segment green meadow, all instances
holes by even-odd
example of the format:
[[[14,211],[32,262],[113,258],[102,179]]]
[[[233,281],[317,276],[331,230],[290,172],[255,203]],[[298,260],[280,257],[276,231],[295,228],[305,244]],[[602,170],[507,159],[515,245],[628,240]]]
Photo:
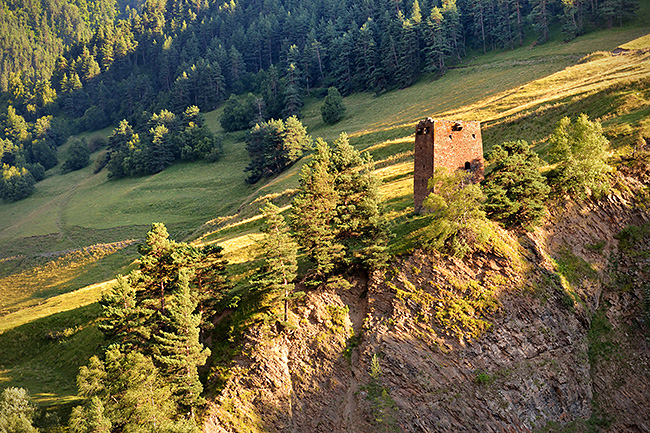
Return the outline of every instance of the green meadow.
[[[99,310],[96,301],[117,273],[128,273],[138,255],[137,247],[153,221],[165,223],[174,239],[199,243],[220,243],[232,265],[230,273],[242,287],[258,260],[259,208],[267,198],[282,206],[288,206],[298,183],[298,173],[309,155],[280,176],[250,186],[244,182],[248,156],[244,146],[245,132],[224,135],[222,158],[216,162],[179,163],[153,176],[108,180],[106,170],[93,174],[93,164],[80,171],[62,174],[59,166],[50,169],[33,196],[16,203],[0,203],[0,386],[26,386],[43,406],[63,404],[74,401],[76,372],[102,345],[101,335],[94,326]],[[321,99],[307,98],[302,120],[311,135],[331,141],[346,131],[354,145],[373,154],[387,213],[393,223],[393,250],[399,253],[408,249],[408,233],[422,223],[412,215],[412,148],[414,124],[426,116],[481,121],[486,152],[494,145],[512,139],[528,139],[544,157],[544,141],[559,118],[584,112],[601,121],[612,144],[612,159],[630,152],[637,133],[650,134],[650,29],[640,17],[636,26],[594,32],[567,43],[558,38],[538,47],[530,41],[522,48],[467,57],[467,62],[451,69],[442,77],[426,75],[416,85],[377,96],[365,93],[346,97],[347,115],[337,125],[325,126],[320,117]],[[219,109],[205,114],[208,125],[219,134]],[[632,50],[621,55],[610,54],[617,46]],[[92,134],[105,137],[111,133],[110,128]],[[648,15],[648,5],[643,4],[641,18]],[[103,150],[93,153],[94,160]]]

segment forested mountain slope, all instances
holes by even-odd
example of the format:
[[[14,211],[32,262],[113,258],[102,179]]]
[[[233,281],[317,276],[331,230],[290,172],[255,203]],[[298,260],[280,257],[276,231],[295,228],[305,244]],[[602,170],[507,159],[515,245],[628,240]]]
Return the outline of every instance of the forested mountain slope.
[[[136,252],[152,222],[165,222],[175,240],[189,241],[196,247],[223,245],[233,289],[210,344],[213,354],[203,378],[212,403],[206,418],[206,429],[243,430],[258,413],[257,429],[282,430],[289,424],[301,429],[374,430],[411,424],[413,415],[431,409],[410,404],[416,394],[434,398],[450,427],[481,416],[481,426],[538,426],[592,417],[590,423],[608,422],[592,403],[596,402],[624,428],[642,423],[644,401],[633,386],[617,387],[623,378],[610,372],[629,371],[629,381],[644,377],[643,326],[640,311],[645,268],[630,252],[648,245],[644,229],[622,233],[625,224],[643,224],[643,168],[637,157],[650,136],[648,74],[648,26],[641,24],[589,33],[564,44],[556,32],[548,42],[477,55],[441,75],[426,75],[411,87],[380,94],[358,93],[345,97],[346,115],[335,125],[326,125],[320,118],[321,101],[314,92],[303,101],[302,120],[314,138],[320,136],[331,142],[346,130],[354,147],[367,150],[374,158],[373,173],[380,178],[385,212],[394,234],[389,247],[397,255],[386,274],[351,279],[356,288],[346,293],[326,288],[311,291],[291,312],[299,328],[281,333],[258,326],[243,334],[245,322],[230,321],[252,313],[247,300],[252,274],[261,266],[259,209],[268,198],[284,209],[296,194],[299,172],[309,155],[278,176],[249,186],[244,169],[249,163],[242,132],[224,134],[221,160],[178,163],[156,174],[109,180],[105,169],[95,173],[92,166],[68,173],[55,164],[30,198],[0,205],[0,348],[0,377],[4,383],[28,387],[42,405],[76,402],[75,377],[79,368],[106,343],[96,325],[100,309],[95,300],[112,284],[90,285],[132,270]],[[549,136],[563,115],[576,117],[581,111],[603,123],[612,164],[636,182],[617,184],[614,194],[603,202],[589,202],[578,211],[553,209],[544,231],[518,239],[513,232],[502,234],[518,252],[511,258],[482,253],[464,262],[434,254],[405,255],[411,234],[424,223],[412,214],[413,124],[427,115],[482,121],[486,151],[508,139],[526,139],[545,159]],[[185,34],[182,25],[168,33],[143,32],[126,56],[82,85],[83,90],[56,111],[96,102],[92,92],[103,85],[118,90],[114,101],[147,105],[159,116],[172,93],[154,93],[153,72],[162,35],[174,46]],[[486,319],[496,331],[470,342],[431,320],[438,312],[429,301],[460,292],[469,279],[493,288],[498,303],[486,305]],[[615,358],[604,356],[614,351],[611,339],[591,340],[591,329],[605,334],[609,326],[621,339],[626,326],[638,326],[622,344],[635,364],[624,370]],[[68,77],[85,58],[93,71],[97,50],[88,41],[67,52]],[[94,163],[107,151],[101,142],[114,128],[80,135],[99,144],[90,157]],[[205,113],[205,125],[217,133],[225,133],[217,120],[225,107]],[[609,257],[619,257],[619,273],[609,281],[604,269]],[[533,354],[527,340],[539,356],[518,364],[519,352],[502,354],[511,346]],[[525,398],[529,388],[542,409],[506,403]],[[148,84],[126,99],[122,92],[134,89],[120,80],[142,80]],[[578,288],[571,307],[566,296],[562,275]],[[612,219],[606,226],[595,225],[584,232],[570,232],[594,219]],[[385,3],[389,7],[411,14],[415,4]],[[573,365],[566,369],[553,365],[554,353]],[[245,348],[230,365],[232,342]],[[219,14],[236,14],[237,3],[222,6]],[[596,350],[594,362],[585,362],[583,350]],[[249,394],[246,387],[268,389],[268,395]],[[532,385],[523,378],[536,367],[539,371]],[[256,83],[255,72],[247,71],[241,82]],[[70,139],[56,150],[63,155],[76,141]],[[336,371],[325,381],[318,366]],[[130,119],[145,129],[149,118]],[[545,254],[566,266],[558,271]],[[130,25],[125,21],[119,31],[127,38]],[[553,326],[539,324],[540,310]],[[256,373],[242,380],[240,367]],[[620,247],[612,235],[619,233],[626,239]],[[473,412],[458,413],[466,400]],[[517,256],[533,270],[522,272]],[[433,429],[436,421],[428,418],[421,424]],[[435,369],[447,368],[451,372],[442,378]],[[594,390],[609,397],[591,400]],[[400,359],[407,347],[414,359]],[[512,323],[525,323],[525,331],[514,329]],[[327,405],[344,397],[343,407]],[[435,388],[432,378],[450,386]],[[599,310],[602,300],[615,307]],[[558,413],[543,408],[564,405]],[[255,363],[263,356],[269,360],[266,366]],[[278,44],[275,62],[283,62]],[[172,18],[160,28],[174,28]],[[517,292],[503,278],[517,282]],[[410,374],[421,366],[426,375]],[[467,363],[455,365],[459,353]],[[237,412],[237,403],[252,412]],[[305,399],[301,412],[295,398]],[[570,274],[576,262],[580,273]],[[303,258],[301,272],[310,265]],[[602,380],[593,374],[603,370]]]

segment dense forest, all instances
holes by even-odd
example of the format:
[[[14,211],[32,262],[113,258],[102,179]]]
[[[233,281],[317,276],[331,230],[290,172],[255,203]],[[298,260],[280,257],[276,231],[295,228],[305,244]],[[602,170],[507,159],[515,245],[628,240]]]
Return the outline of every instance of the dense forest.
[[[225,2],[173,0],[149,0],[140,5],[136,2],[39,0],[35,2],[5,0],[0,21],[0,87],[4,92],[0,136],[2,140],[2,199],[13,202],[29,195],[46,170],[58,164],[56,150],[72,132],[101,129],[126,119],[150,143],[146,152],[152,153],[168,125],[152,124],[152,113],[168,113],[182,118],[189,106],[210,111],[228,99],[228,110],[221,123],[226,131],[245,129],[256,123],[299,115],[305,95],[325,96],[328,87],[335,86],[342,95],[363,91],[379,93],[412,85],[423,72],[442,73],[460,63],[470,50],[506,49],[521,46],[527,38],[542,43],[549,37],[549,27],[558,21],[567,40],[595,28],[617,26],[633,16],[638,4],[633,0],[584,1],[530,0],[385,0],[381,1],[321,0],[306,3],[293,0],[246,0]],[[118,175],[154,173],[181,156],[182,149],[170,145],[164,163],[151,167],[120,168]],[[218,147],[198,129],[203,144],[191,145],[191,157],[216,158]]]

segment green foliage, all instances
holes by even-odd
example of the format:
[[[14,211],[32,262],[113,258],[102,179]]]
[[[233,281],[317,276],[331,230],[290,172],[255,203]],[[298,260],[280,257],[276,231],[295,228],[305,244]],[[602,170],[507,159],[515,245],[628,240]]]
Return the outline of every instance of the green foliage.
[[[255,118],[255,111],[253,105],[253,100],[252,95],[250,95],[242,101],[234,95],[231,95],[224,105],[224,110],[220,120],[221,127],[227,132],[231,132],[241,130],[248,129]]]
[[[476,378],[476,382],[481,385],[487,385],[491,384],[494,380],[494,377],[483,371],[481,371],[477,374]]]
[[[210,354],[210,350],[203,347],[199,341],[199,327],[201,320],[201,313],[194,313],[199,302],[191,292],[189,285],[191,270],[183,269],[179,277],[179,284],[170,302],[169,310],[163,321],[165,326],[158,334],[154,336],[155,348],[154,358],[160,366],[162,374],[170,385],[179,405],[184,409],[189,410],[192,420],[194,416],[194,410],[196,406],[202,404],[203,400],[200,396],[203,388],[198,375],[198,367],[204,365]]]
[[[327,95],[321,107],[321,116],[324,123],[329,124],[335,124],[344,116],[346,109],[341,95],[336,87],[329,87]]]
[[[314,263],[316,273],[321,276],[329,275],[337,265],[360,265],[367,269],[383,267],[387,259],[386,245],[388,237],[388,230],[386,218],[381,211],[377,179],[370,173],[371,159],[367,153],[365,158],[349,144],[346,134],[342,134],[331,149],[321,138],[316,142],[316,152],[312,161],[304,167],[301,173],[299,193],[294,200],[292,211],[292,224],[300,245]]]
[[[601,124],[595,121],[590,121],[586,114],[582,114],[573,122],[568,116],[561,119],[549,140],[550,144],[548,156],[551,162],[558,164],[549,179],[549,183],[559,192],[576,194],[579,198],[584,198],[589,195],[599,197],[607,193],[609,189],[607,175],[612,169],[607,162],[608,157],[607,148],[609,143],[603,134]]]
[[[587,335],[589,345],[588,354],[590,363],[594,366],[596,363],[608,360],[613,356],[617,355],[619,351],[619,345],[614,340],[612,333],[612,327],[606,315],[607,304],[603,304],[595,313],[592,318],[591,325]]]
[[[484,189],[487,199],[484,206],[487,216],[502,222],[506,227],[519,226],[533,226],[539,223],[545,211],[544,204],[550,190],[543,176],[539,170],[541,164],[536,154],[525,141],[503,143],[493,148],[490,157],[490,161],[494,166],[492,170],[485,178]]]
[[[435,315],[437,322],[443,327],[451,331],[459,337],[463,336],[469,339],[482,337],[493,325],[484,318],[495,313],[499,307],[499,303],[493,291],[479,284],[470,284],[466,288],[451,290],[441,289],[439,303]]]
[[[193,299],[197,304],[197,310],[202,313],[201,327],[205,331],[211,329],[211,320],[228,287],[225,275],[225,264],[220,246],[197,247],[171,240],[165,226],[160,223],[154,223],[147,234],[146,241],[139,249],[141,255],[138,268],[127,277],[118,276],[118,281],[107,294],[103,295],[101,302],[104,319],[99,326],[111,342],[118,343],[125,347],[146,348],[151,337],[168,326],[165,322],[168,312],[168,296],[176,292],[181,282],[180,277],[183,272],[191,271],[188,277]]]
[[[445,168],[439,168],[427,185],[433,191],[426,199],[422,205],[431,213],[429,224],[425,227],[416,231],[414,235],[423,247],[448,252],[456,256],[461,257],[475,248],[475,244],[483,244],[486,240],[482,224],[485,220],[485,212],[481,209],[481,205],[485,198],[479,185],[471,183],[466,172],[458,171],[449,174]]]
[[[32,425],[34,418],[35,410],[27,391],[22,388],[10,387],[3,390],[0,396],[0,432],[5,433],[36,433],[39,431]]]
[[[74,407],[69,422],[70,431],[77,433],[135,431],[135,432],[158,431],[169,432],[173,431],[194,432],[197,428],[185,420],[177,420],[177,410],[170,387],[150,358],[133,351],[126,353],[118,347],[107,350],[104,362],[95,356],[91,358],[88,365],[81,368],[77,381],[79,392],[86,400],[85,405]]]
[[[249,183],[255,183],[263,177],[278,174],[285,170],[302,157],[303,151],[311,146],[311,138],[307,133],[306,129],[296,117],[292,116],[285,120],[270,120],[266,122],[256,124],[250,131],[246,139],[246,148],[252,161],[244,171],[251,172],[246,180]]]
[[[379,362],[379,358],[377,354],[373,354],[371,361],[370,370],[369,374],[371,378],[370,383],[366,386],[368,400],[371,402],[373,415],[373,424],[377,427],[377,431],[388,432],[399,431],[399,427],[397,423],[397,405],[394,399],[390,395],[389,390],[382,384],[381,377],[382,370]]]
[[[109,178],[118,178],[131,175],[159,173],[179,159],[193,160],[201,158],[215,161],[221,155],[221,143],[210,131],[205,125],[205,121],[197,106],[191,106],[186,109],[181,117],[167,110],[163,110],[150,116],[145,126],[136,133],[127,120],[122,120],[109,138],[109,152],[110,158],[108,164]]]
[[[68,149],[66,158],[62,166],[62,171],[67,172],[79,170],[87,166],[90,162],[89,158],[90,154],[87,144],[84,140],[74,139]]]
[[[260,244],[265,262],[253,282],[258,289],[266,292],[276,299],[284,303],[284,322],[288,322],[288,308],[290,300],[301,295],[294,292],[294,281],[297,275],[297,246],[290,234],[286,223],[278,207],[268,201],[262,210],[263,224],[261,231],[265,235]]]
[[[0,198],[7,202],[14,202],[25,198],[31,195],[35,189],[34,185],[35,183],[34,179],[28,170],[24,167],[20,168],[4,164],[0,172]]]

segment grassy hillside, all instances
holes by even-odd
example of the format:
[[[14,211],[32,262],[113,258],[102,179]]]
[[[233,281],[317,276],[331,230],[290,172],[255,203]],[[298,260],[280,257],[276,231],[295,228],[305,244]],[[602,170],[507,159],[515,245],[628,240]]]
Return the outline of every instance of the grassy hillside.
[[[92,167],[62,175],[59,166],[52,168],[32,198],[0,206],[0,385],[27,386],[42,404],[62,403],[73,398],[75,373],[101,343],[101,337],[92,323],[97,313],[96,300],[107,284],[88,285],[112,279],[119,272],[126,272],[137,254],[136,245],[152,222],[164,222],[175,239],[224,245],[234,279],[243,279],[256,262],[257,211],[264,198],[273,198],[279,205],[288,205],[303,161],[275,179],[247,186],[243,169],[248,163],[242,132],[225,137],[223,158],[215,163],[202,162],[177,164],[154,176],[107,181],[106,170],[94,175]],[[312,136],[332,140],[345,130],[356,147],[370,151],[377,162],[376,172],[384,182],[381,188],[396,236],[392,246],[399,251],[404,247],[404,235],[419,223],[412,215],[412,135],[415,122],[426,116],[482,121],[485,149],[503,141],[520,137],[536,144],[543,155],[543,140],[562,116],[585,112],[602,121],[617,153],[629,152],[636,133],[643,130],[650,136],[650,27],[637,26],[592,33],[568,43],[553,40],[546,44],[478,56],[440,78],[429,76],[409,88],[381,95],[359,94],[346,98],[347,116],[337,124],[329,127],[320,120],[320,100],[308,99],[303,120]],[[206,115],[209,126],[220,133],[217,110]],[[634,50],[614,57],[609,52],[620,46]],[[110,129],[96,133],[108,136]]]

